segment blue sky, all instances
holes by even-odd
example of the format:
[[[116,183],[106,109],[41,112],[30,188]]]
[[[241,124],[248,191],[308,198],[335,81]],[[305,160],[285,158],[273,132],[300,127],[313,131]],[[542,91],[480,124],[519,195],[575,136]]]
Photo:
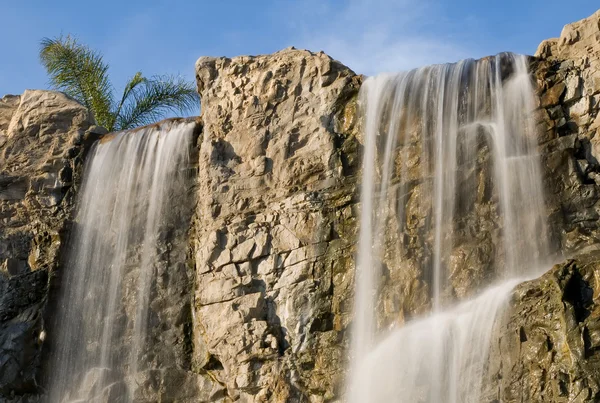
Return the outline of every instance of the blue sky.
[[[599,0],[336,0],[276,1],[248,0],[242,1],[168,0],[164,1],[110,0],[85,1],[81,0],[0,0],[2,39],[0,43],[0,96],[9,93],[21,93],[28,88],[47,88],[47,78],[37,58],[40,38],[69,33],[76,35],[79,40],[102,52],[109,65],[113,84],[120,93],[126,80],[140,69],[147,77],[156,74],[180,74],[192,80],[195,60],[202,55],[221,56],[270,53],[291,45],[316,51],[323,50],[359,73],[372,74],[383,71],[397,71],[433,63],[449,62],[468,57],[479,57],[504,51],[533,54],[541,40],[558,36],[564,25],[590,15],[600,7]]]

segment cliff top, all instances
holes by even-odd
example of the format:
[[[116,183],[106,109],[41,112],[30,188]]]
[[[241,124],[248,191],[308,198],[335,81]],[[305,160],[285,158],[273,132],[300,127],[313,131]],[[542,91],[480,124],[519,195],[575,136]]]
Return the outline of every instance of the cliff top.
[[[559,38],[554,38],[543,41],[539,46],[536,52],[536,56],[549,59],[586,58],[592,60],[596,60],[600,59],[600,9],[592,15],[579,21],[566,25],[563,29]],[[586,60],[581,63],[585,64]]]

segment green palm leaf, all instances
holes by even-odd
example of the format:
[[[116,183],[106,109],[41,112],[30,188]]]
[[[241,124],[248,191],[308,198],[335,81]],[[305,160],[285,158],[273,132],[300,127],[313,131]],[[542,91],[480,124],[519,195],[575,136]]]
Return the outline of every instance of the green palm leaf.
[[[128,82],[125,87],[121,100],[114,114],[115,118],[121,115],[122,108],[127,101],[133,90],[139,85],[146,81],[146,78],[143,77],[141,72],[137,72]]]
[[[49,75],[52,86],[63,91],[83,104],[94,113],[97,123],[110,129],[114,118],[111,112],[112,102],[112,87],[107,75],[108,65],[104,63],[101,55],[86,46],[79,43],[71,35],[54,39],[44,38],[41,42],[40,58]]]
[[[161,119],[168,112],[182,112],[186,113],[198,108],[199,102],[199,98],[194,85],[181,78],[170,76],[158,76],[140,82],[129,92],[117,118],[117,127],[121,130],[129,129],[138,126],[152,123]]]
[[[87,107],[94,115],[97,123],[110,131],[130,129],[142,125],[153,123],[161,119],[169,112],[186,113],[199,108],[199,97],[193,84],[179,77],[169,76],[157,76],[147,79],[139,71],[127,82],[119,103],[114,102],[112,86],[108,77],[108,66],[99,53],[80,43],[68,34],[54,39],[45,38],[41,41],[40,58],[49,75],[51,85],[77,100]]]

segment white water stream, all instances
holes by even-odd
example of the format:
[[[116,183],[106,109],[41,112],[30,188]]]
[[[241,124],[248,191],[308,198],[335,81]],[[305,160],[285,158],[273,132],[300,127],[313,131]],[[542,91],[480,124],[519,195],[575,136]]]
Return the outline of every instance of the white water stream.
[[[166,252],[160,241],[182,206],[176,205],[182,201],[190,185],[186,168],[189,164],[189,155],[194,123],[167,122],[160,125],[129,132],[118,133],[114,138],[96,144],[88,157],[78,203],[75,227],[69,244],[68,257],[63,276],[57,316],[59,320],[54,326],[51,342],[49,402],[131,402],[135,384],[134,378],[141,365],[147,366],[151,359],[146,355],[149,313],[148,308],[158,262]]]
[[[352,337],[350,375],[347,384],[347,400],[354,403],[389,402],[467,403],[480,401],[481,385],[493,326],[518,278],[529,277],[537,271],[548,256],[543,190],[537,152],[537,139],[531,116],[535,106],[534,95],[525,57],[509,54],[494,57],[426,67],[406,73],[380,75],[367,79],[361,90],[360,102],[364,115],[365,152],[363,170],[361,223],[356,278],[355,311]],[[396,195],[414,194],[416,205],[432,206],[421,233],[426,240],[421,264],[423,280],[428,278],[432,313],[404,324],[391,331],[379,329],[377,313],[386,248],[390,248],[389,237],[390,221],[406,223],[407,206]],[[477,242],[475,235],[482,230],[495,234],[492,273],[487,273],[486,284],[497,284],[486,290],[472,290],[475,298],[457,305],[448,296],[452,286],[450,264],[455,248]],[[497,211],[497,222],[472,219],[485,208]],[[407,180],[416,157],[420,179]],[[490,189],[493,194],[488,202],[474,202]],[[420,182],[422,192],[415,192],[415,182]],[[486,154],[491,162],[491,169],[486,169]],[[398,232],[407,231],[401,224]],[[459,238],[456,231],[463,225]]]

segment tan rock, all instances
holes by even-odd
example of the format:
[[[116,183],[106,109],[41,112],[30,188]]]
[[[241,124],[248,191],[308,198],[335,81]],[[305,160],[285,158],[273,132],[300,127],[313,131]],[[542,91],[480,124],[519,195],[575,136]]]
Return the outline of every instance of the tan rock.
[[[14,113],[18,107],[20,102],[20,96],[11,95],[7,95],[0,99],[0,136],[6,136],[9,125],[12,119]]]
[[[555,266],[552,270],[537,279],[521,284],[516,288],[504,321],[505,325],[497,328],[496,342],[491,346],[491,358],[488,370],[489,381],[484,381],[485,401],[556,402],[562,401],[595,402],[600,394],[600,375],[598,371],[596,348],[600,347],[600,327],[598,321],[598,279],[600,263],[597,249]]]
[[[542,97],[541,102],[542,106],[546,107],[550,107],[559,104],[562,94],[565,92],[566,86],[564,83],[558,83],[550,88]]]
[[[268,56],[225,58],[200,58],[196,65],[198,88],[201,95],[204,132],[200,149],[198,187],[199,202],[196,214],[197,248],[195,252],[197,269],[194,332],[201,337],[199,354],[208,354],[220,361],[222,369],[207,369],[212,376],[227,387],[228,397],[242,401],[298,401],[333,393],[333,387],[341,381],[340,368],[332,358],[342,348],[329,333],[339,334],[344,328],[333,329],[333,322],[346,323],[348,305],[330,303],[331,299],[348,298],[348,288],[337,288],[332,282],[333,259],[340,262],[338,271],[351,272],[355,224],[345,232],[339,228],[352,219],[352,215],[343,216],[338,209],[346,208],[344,199],[353,197],[356,181],[343,174],[351,171],[348,162],[356,160],[355,132],[348,119],[346,105],[357,93],[359,80],[352,71],[323,54],[289,48]],[[313,370],[319,370],[322,376],[313,379]],[[337,239],[333,242],[331,233],[337,229]],[[199,356],[197,362],[208,362]]]
[[[564,27],[558,39],[552,39],[542,42],[535,55],[546,59],[555,58],[561,59],[580,58],[586,56],[596,61],[600,56],[600,10],[599,10],[591,16],[580,21],[569,24]]]
[[[3,294],[0,300],[0,357],[0,374],[0,400],[4,402],[11,392],[19,394],[37,392],[33,386],[40,380],[38,357],[46,334],[43,314],[48,296],[48,282],[58,268],[60,261],[59,252],[66,239],[66,231],[73,208],[74,194],[77,188],[83,157],[89,145],[83,139],[94,123],[86,108],[59,92],[28,90],[20,96],[6,96],[0,100],[0,288]]]

